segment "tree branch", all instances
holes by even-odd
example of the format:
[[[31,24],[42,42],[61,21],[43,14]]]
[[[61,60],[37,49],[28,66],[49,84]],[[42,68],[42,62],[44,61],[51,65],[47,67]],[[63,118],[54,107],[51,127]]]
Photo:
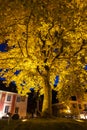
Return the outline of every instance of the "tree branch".
[[[18,45],[20,49],[22,55],[24,56],[22,49],[19,42],[18,41]]]
[[[85,45],[87,45],[87,41],[84,39],[83,38],[82,44],[79,49],[79,50],[75,52],[73,56],[75,56],[82,50]]]

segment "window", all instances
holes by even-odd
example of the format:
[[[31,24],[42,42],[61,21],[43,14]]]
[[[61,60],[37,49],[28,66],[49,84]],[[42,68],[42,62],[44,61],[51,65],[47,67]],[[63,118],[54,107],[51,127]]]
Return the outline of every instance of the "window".
[[[18,96],[16,101],[18,102],[22,101],[21,100],[20,96]]]
[[[76,96],[71,96],[71,100],[76,101]]]
[[[75,108],[77,107],[77,104],[72,104],[72,107]]]
[[[81,104],[78,104],[79,109],[82,109]]]
[[[22,96],[21,98],[21,102],[22,100],[24,103],[25,99],[25,96]]]
[[[17,113],[18,115],[19,109],[17,106],[15,109],[15,113]]]
[[[87,109],[87,104],[84,104],[84,108]]]
[[[5,108],[4,112],[7,113],[9,112],[9,106],[5,106]]]
[[[11,95],[8,95],[7,97],[7,101],[11,101]]]
[[[1,99],[2,94],[0,92],[0,101]]]

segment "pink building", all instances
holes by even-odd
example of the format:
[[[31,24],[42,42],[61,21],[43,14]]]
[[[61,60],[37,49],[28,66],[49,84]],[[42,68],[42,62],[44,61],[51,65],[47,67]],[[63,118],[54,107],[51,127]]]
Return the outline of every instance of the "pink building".
[[[11,114],[12,112],[12,115],[16,113],[18,113],[20,117],[21,118],[22,118],[26,117],[27,111],[27,97],[26,96],[22,96],[16,93],[4,91],[0,90],[0,118],[1,118],[6,115],[6,113],[10,112]]]

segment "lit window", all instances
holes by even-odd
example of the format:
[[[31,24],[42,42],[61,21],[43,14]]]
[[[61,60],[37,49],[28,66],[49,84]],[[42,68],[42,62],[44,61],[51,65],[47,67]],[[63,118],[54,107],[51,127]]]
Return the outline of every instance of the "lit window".
[[[19,109],[17,106],[15,109],[15,113],[19,114],[18,113]]]
[[[82,109],[81,104],[78,104],[79,109]]]
[[[84,104],[84,108],[87,109],[87,104]]]
[[[8,95],[7,97],[7,101],[11,101],[11,95]]]
[[[5,106],[5,108],[4,112],[7,113],[9,112],[9,106]]]
[[[77,107],[77,104],[72,104],[72,107],[75,108]]]

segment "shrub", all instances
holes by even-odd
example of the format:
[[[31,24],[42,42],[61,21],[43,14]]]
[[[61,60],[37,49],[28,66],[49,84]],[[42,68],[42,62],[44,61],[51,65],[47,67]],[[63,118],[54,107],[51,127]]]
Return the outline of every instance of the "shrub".
[[[12,117],[12,119],[17,120],[19,119],[19,114],[14,114]]]

